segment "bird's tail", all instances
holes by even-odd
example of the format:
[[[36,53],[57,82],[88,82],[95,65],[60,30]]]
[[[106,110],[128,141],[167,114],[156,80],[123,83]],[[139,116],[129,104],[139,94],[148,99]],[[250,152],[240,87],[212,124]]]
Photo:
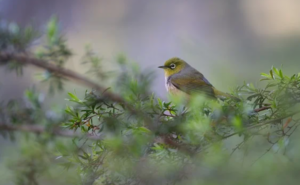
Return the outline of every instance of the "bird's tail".
[[[228,98],[233,99],[235,101],[242,101],[240,99],[227,93],[225,93],[214,88],[213,89],[214,93],[216,97],[222,100],[224,100]]]

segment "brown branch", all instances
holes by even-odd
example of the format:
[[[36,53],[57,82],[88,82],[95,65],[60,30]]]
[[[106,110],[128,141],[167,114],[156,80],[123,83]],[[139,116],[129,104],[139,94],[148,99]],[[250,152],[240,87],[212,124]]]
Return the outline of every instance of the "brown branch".
[[[252,110],[255,112],[260,112],[264,110],[270,109],[272,107],[270,106],[266,106],[264,107],[259,108]]]
[[[105,88],[89,79],[88,79],[81,75],[73,71],[59,67],[53,64],[52,64],[45,60],[32,57],[29,56],[25,54],[13,54],[5,52],[0,52],[0,61],[10,61],[10,60],[23,64],[27,64],[31,65],[47,70],[51,72],[54,72],[70,79],[74,81],[76,81],[87,86],[100,92],[103,92],[103,96],[108,99],[115,102],[119,103],[125,106],[132,114],[136,115],[140,115],[144,120],[148,126],[149,126],[151,122],[144,113],[136,109],[126,102],[123,98],[118,95],[111,92],[107,91],[107,88]]]
[[[103,136],[90,135],[86,135],[78,134],[74,132],[70,131],[64,131],[60,129],[46,129],[45,127],[36,125],[16,125],[0,123],[0,130],[13,131],[17,131],[28,132],[38,134],[49,134],[57,136],[67,137],[74,138],[85,138],[93,140],[99,140],[103,139]]]
[[[57,73],[75,81],[77,81],[86,85],[98,91],[103,92],[107,89],[88,79],[83,76],[72,71],[67,69],[62,68],[48,62],[48,61],[31,57],[25,54],[13,54],[2,52],[0,52],[0,61],[7,61],[12,60],[19,63],[24,64],[28,64],[44,69],[48,70],[48,71]],[[110,92],[105,91],[104,96],[108,98],[113,101],[123,104],[126,104],[124,100],[119,96]]]

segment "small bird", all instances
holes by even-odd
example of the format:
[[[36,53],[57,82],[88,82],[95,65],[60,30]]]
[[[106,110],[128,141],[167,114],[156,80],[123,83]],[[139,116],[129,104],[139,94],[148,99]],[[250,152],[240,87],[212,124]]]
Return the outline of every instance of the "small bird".
[[[204,76],[204,75],[192,67],[186,62],[179,58],[175,57],[166,61],[164,65],[158,67],[164,69],[165,75],[165,85],[168,92],[175,95],[183,93],[188,95],[195,94],[203,94],[209,97],[214,99],[218,98],[222,100],[228,98],[232,98],[239,101],[239,99],[226,93],[220,91],[215,88]]]

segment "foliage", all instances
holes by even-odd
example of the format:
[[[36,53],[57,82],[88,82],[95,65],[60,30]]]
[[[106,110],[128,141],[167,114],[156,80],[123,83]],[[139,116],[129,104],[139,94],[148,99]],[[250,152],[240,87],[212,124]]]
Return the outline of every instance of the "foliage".
[[[284,174],[293,182],[298,182],[296,172],[300,166],[298,162],[292,163],[284,162],[277,164],[272,153],[280,153],[280,159],[294,159],[299,153],[299,147],[292,145],[291,136],[299,125],[300,95],[300,73],[289,76],[273,66],[269,73],[262,73],[262,81],[266,82],[263,88],[259,88],[250,83],[246,83],[236,88],[234,95],[240,98],[240,103],[230,99],[223,101],[209,100],[199,95],[186,100],[179,97],[172,97],[166,102],[151,93],[152,72],[141,71],[138,66],[127,61],[123,54],[116,59],[120,70],[111,86],[104,91],[87,90],[83,96],[69,92],[65,111],[46,110],[43,106],[43,97],[33,89],[25,91],[25,100],[12,100],[1,105],[0,134],[14,138],[16,130],[24,131],[26,135],[17,135],[17,139],[27,138],[22,147],[23,155],[11,160],[8,165],[14,174],[16,184],[40,184],[42,178],[53,165],[60,165],[66,174],[69,169],[79,184],[221,184],[252,184],[250,180],[260,177],[258,181],[262,184],[272,183],[273,178],[280,184],[283,180],[271,175]],[[51,63],[59,69],[63,68],[72,53],[67,47],[65,39],[59,34],[56,17],[48,23],[45,42],[36,52],[35,57],[47,63]],[[28,46],[35,38],[35,31],[30,27],[23,29],[15,25],[1,28],[1,49],[2,56],[8,52],[12,56],[25,52],[29,54]],[[91,48],[87,48],[83,63],[91,65],[88,73],[104,79],[109,78],[101,64],[103,60],[94,54]],[[45,67],[45,72],[40,75],[43,81],[49,81],[50,93],[63,88],[65,77],[63,72]],[[5,60],[0,57],[0,64],[10,65],[18,60]],[[122,100],[110,98],[114,93],[121,95]],[[67,179],[56,183],[71,183]],[[59,137],[72,137],[67,141]],[[265,155],[269,157],[265,160],[261,159]],[[247,166],[241,169],[241,164]],[[295,154],[289,155],[289,151]],[[257,159],[257,165],[253,165]]]
[[[7,23],[6,21],[2,20],[0,23],[0,49],[1,51],[12,52],[27,52],[28,49],[33,45],[33,41],[38,37],[39,37],[39,33],[31,26],[28,26],[24,28],[20,27],[15,23]],[[22,65],[16,62],[12,61],[10,61],[7,65],[7,69],[16,71],[17,74],[20,75],[22,74]]]

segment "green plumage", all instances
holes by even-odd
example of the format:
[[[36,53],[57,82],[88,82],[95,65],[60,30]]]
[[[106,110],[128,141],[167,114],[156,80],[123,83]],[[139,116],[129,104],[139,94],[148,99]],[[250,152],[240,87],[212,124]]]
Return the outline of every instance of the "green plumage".
[[[181,59],[175,57],[170,59],[165,62],[164,66],[160,66],[159,68],[163,68],[165,72],[165,80],[166,78],[165,84],[168,91],[173,94],[177,94],[178,92],[182,92],[188,95],[197,94],[203,94],[211,98],[222,98],[220,99],[229,98],[233,98],[238,100],[238,98],[232,96],[226,93],[221,92],[214,88],[212,84],[204,77],[204,75],[192,67],[187,63]]]
[[[190,77],[189,75],[185,75],[182,77],[181,77],[177,75],[172,78],[170,78],[169,83],[170,83],[180,90],[188,94],[188,95],[195,94],[199,94],[201,93],[207,95],[207,96],[215,98],[215,95],[213,90],[213,86],[209,83],[205,82],[201,76],[202,75],[197,75],[196,74],[197,78]]]

